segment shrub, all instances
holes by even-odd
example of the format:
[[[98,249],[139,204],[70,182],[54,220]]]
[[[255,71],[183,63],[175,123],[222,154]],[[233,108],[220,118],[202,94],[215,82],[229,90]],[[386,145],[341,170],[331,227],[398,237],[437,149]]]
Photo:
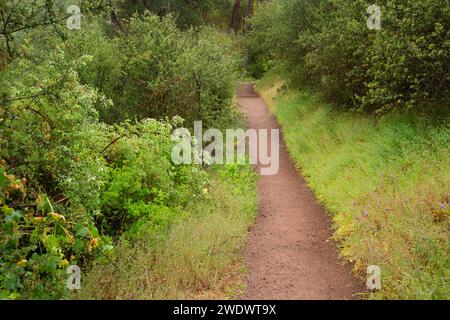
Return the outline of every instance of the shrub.
[[[181,116],[191,125],[194,120],[203,120],[207,126],[220,128],[233,122],[237,115],[233,100],[238,67],[233,39],[211,28],[178,31],[172,17],[160,18],[150,14],[133,17],[122,33],[115,33],[105,21],[87,17],[82,29],[59,39],[44,26],[20,33],[22,43],[17,39],[17,55],[1,70],[0,127],[0,299],[33,298],[54,299],[71,297],[66,286],[68,264],[78,264],[85,272],[96,262],[113,261],[118,243],[142,239],[151,244],[156,244],[185,211],[185,207],[200,199],[209,180],[209,173],[199,165],[174,166],[171,160],[171,132],[183,123]]]
[[[163,119],[167,117],[180,116],[189,124],[201,119],[210,127],[233,119],[233,107],[232,102],[239,65],[237,53],[233,46],[235,42],[227,35],[208,27],[184,32],[179,31],[171,17],[161,19],[156,15],[147,14],[143,16],[133,16],[122,37],[112,39],[106,36],[99,26],[93,23],[79,34],[72,37],[65,47],[68,54],[77,59],[86,54],[93,57],[80,74],[82,83],[96,88],[114,102],[114,107],[107,110],[99,109],[102,120],[111,123],[118,122],[128,119],[141,119],[150,118]]]
[[[71,264],[83,264],[97,255],[105,254],[111,249],[110,240],[106,237],[100,236],[98,230],[94,225],[92,217],[84,211],[69,214],[59,211],[65,207],[52,202],[46,194],[42,193],[34,194],[27,186],[27,180],[8,173],[4,161],[0,165],[0,229],[0,299],[55,299],[68,296],[68,291],[66,287],[67,274],[65,269]]]
[[[253,51],[260,52],[268,51],[267,56],[284,65],[287,74],[294,85],[318,87],[327,97],[338,105],[370,112],[404,111],[410,109],[432,112],[436,110],[446,110],[448,106],[450,71],[449,65],[450,3],[437,0],[415,1],[384,0],[378,2],[382,13],[381,30],[368,30],[367,25],[367,4],[364,0],[352,1],[339,0],[303,1],[296,0],[284,1],[276,0],[258,7],[252,20],[253,27],[252,38]],[[274,44],[274,39],[280,42]]]

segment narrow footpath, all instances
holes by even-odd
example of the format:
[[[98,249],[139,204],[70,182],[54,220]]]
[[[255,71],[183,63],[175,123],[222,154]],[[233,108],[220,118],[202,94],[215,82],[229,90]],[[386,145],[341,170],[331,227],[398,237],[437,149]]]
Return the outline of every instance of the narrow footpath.
[[[280,147],[280,171],[274,176],[259,176],[258,191],[260,200],[257,221],[249,237],[245,252],[246,263],[249,273],[247,279],[247,299],[334,299],[357,299],[356,293],[364,291],[363,285],[351,272],[349,264],[344,265],[342,260],[338,258],[336,243],[332,240],[331,223],[328,216],[295,168],[289,156],[281,136]],[[254,92],[252,84],[242,84],[239,88],[239,103],[247,119],[247,128],[258,129],[273,129],[280,127],[262,98]],[[258,164],[257,169],[259,173],[260,166]]]

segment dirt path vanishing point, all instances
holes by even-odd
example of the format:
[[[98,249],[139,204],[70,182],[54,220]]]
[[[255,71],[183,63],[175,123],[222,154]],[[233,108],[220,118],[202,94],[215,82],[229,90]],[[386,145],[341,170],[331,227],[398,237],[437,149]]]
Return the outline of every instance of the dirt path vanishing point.
[[[307,187],[305,181],[298,173],[288,154],[284,143],[280,137],[280,170],[276,176],[260,176],[258,183],[259,209],[256,224],[249,237],[245,252],[246,265],[249,271],[247,278],[247,299],[264,300],[329,299],[336,300],[357,298],[352,294],[364,291],[362,283],[354,277],[348,265],[344,265],[338,256],[335,242],[331,238],[331,223],[325,211],[317,202],[313,193]],[[242,84],[239,88],[239,103],[247,119],[248,129],[274,129],[279,127],[275,118],[270,112],[263,99],[254,92],[252,84]]]

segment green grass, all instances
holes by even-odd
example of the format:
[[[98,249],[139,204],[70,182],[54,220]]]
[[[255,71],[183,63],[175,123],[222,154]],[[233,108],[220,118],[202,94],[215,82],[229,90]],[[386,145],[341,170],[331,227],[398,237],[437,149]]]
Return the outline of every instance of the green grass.
[[[191,205],[176,212],[177,217],[166,232],[157,235],[152,228],[147,233],[144,224],[141,229],[145,231],[122,240],[115,257],[110,263],[104,263],[94,266],[91,271],[82,277],[82,289],[76,298],[83,299],[229,299],[241,296],[245,289],[243,281],[245,270],[242,258],[242,249],[250,227],[254,222],[257,204],[255,182],[256,176],[250,166],[228,165],[212,169],[210,173],[210,182],[201,199],[192,199]]]
[[[450,125],[434,125],[416,116],[400,116],[388,115],[378,118],[357,114],[348,114],[336,112],[316,95],[310,92],[285,89],[282,93],[280,77],[270,74],[257,85],[257,89],[266,99],[282,126],[287,146],[298,167],[319,199],[329,210],[334,223],[335,237],[339,242],[342,255],[354,264],[354,271],[364,280],[367,265],[377,265],[381,267],[382,277],[382,290],[372,294],[368,298],[405,299],[450,299],[450,248],[449,244],[450,212]]]

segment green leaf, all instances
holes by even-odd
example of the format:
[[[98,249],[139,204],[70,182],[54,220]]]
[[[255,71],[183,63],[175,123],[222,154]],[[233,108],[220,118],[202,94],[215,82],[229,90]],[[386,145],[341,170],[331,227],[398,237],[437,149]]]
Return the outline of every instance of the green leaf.
[[[1,167],[0,169],[0,190],[5,190],[8,185],[8,180],[4,174],[4,171]]]
[[[0,290],[0,300],[6,300],[10,299],[10,297],[11,293],[7,290]]]
[[[20,288],[20,279],[18,275],[16,274],[11,273],[7,273],[4,280],[3,281],[3,286],[8,290],[13,291]]]
[[[23,216],[21,212],[16,210],[11,211],[13,212],[8,212],[6,215],[5,222],[8,223],[20,221],[20,220]]]

